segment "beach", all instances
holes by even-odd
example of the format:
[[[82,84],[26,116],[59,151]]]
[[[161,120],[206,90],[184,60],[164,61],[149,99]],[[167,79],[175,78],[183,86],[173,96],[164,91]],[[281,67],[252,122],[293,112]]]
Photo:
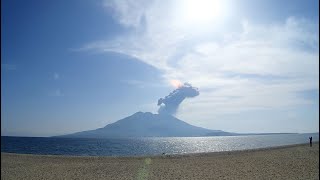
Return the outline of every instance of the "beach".
[[[309,147],[309,144],[304,144],[262,149],[227,152],[174,155],[148,156],[142,157],[101,157],[95,156],[85,157],[67,156],[45,155],[33,155],[6,153],[1,153],[1,179],[5,180],[16,179],[319,179],[319,142],[313,144],[313,147]]]

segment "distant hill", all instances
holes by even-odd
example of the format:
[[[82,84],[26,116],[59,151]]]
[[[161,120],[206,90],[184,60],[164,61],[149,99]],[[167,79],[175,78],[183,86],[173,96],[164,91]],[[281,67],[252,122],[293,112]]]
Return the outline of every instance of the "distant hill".
[[[122,137],[185,137],[208,136],[220,136],[235,135],[235,133],[231,133],[218,130],[212,130],[194,126],[187,123],[178,119],[171,115],[163,114],[153,114],[149,112],[144,113],[142,112],[138,112],[123,119],[117,121],[102,128],[65,135],[55,137],[66,137],[89,138],[99,138]]]

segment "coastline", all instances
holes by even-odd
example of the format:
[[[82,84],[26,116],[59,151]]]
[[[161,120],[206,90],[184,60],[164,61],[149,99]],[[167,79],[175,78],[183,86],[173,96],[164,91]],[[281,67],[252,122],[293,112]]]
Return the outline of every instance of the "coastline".
[[[228,151],[210,152],[205,152],[191,153],[173,154],[169,154],[159,155],[161,154],[155,155],[140,155],[120,156],[93,156],[87,155],[89,156],[75,155],[63,155],[35,154],[27,154],[17,153],[1,152],[1,154],[8,155],[12,155],[35,156],[50,157],[71,158],[93,158],[97,157],[106,158],[151,158],[157,158],[162,157],[160,158],[169,157],[178,157],[203,156],[226,155],[242,153],[246,153],[260,151],[266,151],[270,150],[283,149],[302,146],[309,146],[309,143],[302,143],[298,144],[294,144],[277,146],[258,148],[251,149],[237,150]],[[319,141],[317,141],[312,143],[315,145],[319,144]]]
[[[86,179],[184,179],[319,179],[319,142],[314,142],[313,147],[309,147],[309,144],[298,144],[265,148],[233,151],[202,153],[182,154],[169,155],[121,157],[117,156],[75,156],[53,155],[39,155],[23,154],[5,153],[1,152],[1,179]]]

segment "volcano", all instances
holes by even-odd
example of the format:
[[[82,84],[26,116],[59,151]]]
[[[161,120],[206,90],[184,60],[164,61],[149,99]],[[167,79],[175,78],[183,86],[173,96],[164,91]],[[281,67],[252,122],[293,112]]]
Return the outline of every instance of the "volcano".
[[[206,136],[210,134],[210,136],[222,136],[233,135],[236,133],[231,133],[218,130],[212,130],[191,125],[168,114],[155,114],[148,112],[137,112],[137,113],[107,125],[105,127],[92,130],[85,131],[59,136],[58,137],[86,138],[104,138],[139,137],[189,137]]]

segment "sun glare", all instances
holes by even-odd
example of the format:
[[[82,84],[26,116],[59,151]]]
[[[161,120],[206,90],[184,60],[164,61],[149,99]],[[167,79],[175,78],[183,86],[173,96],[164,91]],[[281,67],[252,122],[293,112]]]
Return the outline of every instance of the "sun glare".
[[[221,13],[220,1],[216,0],[185,0],[184,2],[183,0],[182,10],[183,18],[185,23],[192,24],[206,24],[210,23],[215,20],[218,19]]]

